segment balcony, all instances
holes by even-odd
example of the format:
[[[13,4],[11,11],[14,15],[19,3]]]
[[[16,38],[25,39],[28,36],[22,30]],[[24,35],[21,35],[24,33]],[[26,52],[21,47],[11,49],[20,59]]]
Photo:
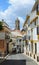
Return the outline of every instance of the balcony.
[[[25,36],[24,36],[23,40],[30,40],[31,38],[31,36],[27,35]]]

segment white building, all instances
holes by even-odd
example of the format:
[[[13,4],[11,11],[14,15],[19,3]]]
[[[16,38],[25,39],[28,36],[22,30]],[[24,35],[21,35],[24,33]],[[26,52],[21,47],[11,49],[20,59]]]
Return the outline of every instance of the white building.
[[[27,47],[26,50],[26,54],[32,57],[38,61],[39,61],[39,0],[37,0],[34,5],[32,10],[30,14],[28,14],[25,22],[23,28],[25,29],[26,33],[26,43],[29,43],[25,46]]]
[[[17,45],[16,51],[19,51],[20,49],[20,52],[23,52],[23,43],[22,34],[20,30],[12,30],[11,34],[11,38],[13,41],[11,42],[13,42],[16,47]]]

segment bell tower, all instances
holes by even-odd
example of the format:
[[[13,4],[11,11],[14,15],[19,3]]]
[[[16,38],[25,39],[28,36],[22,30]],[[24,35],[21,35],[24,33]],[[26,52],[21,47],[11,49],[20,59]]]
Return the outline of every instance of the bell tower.
[[[15,30],[20,30],[20,22],[18,18],[17,18],[15,22]]]

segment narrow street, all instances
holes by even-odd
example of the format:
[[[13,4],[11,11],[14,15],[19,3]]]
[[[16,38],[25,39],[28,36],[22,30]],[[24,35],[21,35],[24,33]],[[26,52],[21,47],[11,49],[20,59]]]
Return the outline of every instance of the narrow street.
[[[14,55],[9,55],[5,61],[0,64],[1,65],[22,65],[20,64],[25,65],[37,65],[34,61],[23,54],[12,54]]]

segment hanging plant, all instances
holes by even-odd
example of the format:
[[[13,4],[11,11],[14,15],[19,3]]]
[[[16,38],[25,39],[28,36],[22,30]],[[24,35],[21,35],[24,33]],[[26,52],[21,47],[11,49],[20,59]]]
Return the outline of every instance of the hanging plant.
[[[3,24],[0,20],[0,32],[3,28],[2,24],[3,26]]]

